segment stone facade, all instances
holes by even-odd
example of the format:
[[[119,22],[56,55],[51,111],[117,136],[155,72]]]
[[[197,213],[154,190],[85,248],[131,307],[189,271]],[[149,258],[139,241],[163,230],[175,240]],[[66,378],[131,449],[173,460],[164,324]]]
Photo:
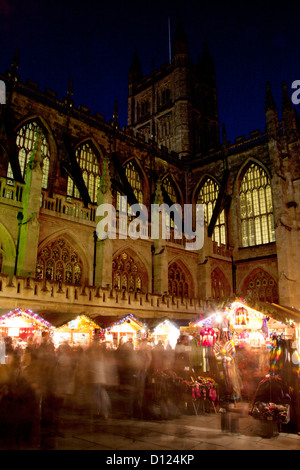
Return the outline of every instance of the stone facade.
[[[63,314],[121,315],[131,313],[146,318],[161,317],[193,319],[224,303],[234,295],[300,309],[299,265],[297,256],[300,251],[299,214],[300,181],[299,136],[296,116],[283,85],[282,120],[278,120],[278,113],[268,84],[266,88],[266,130],[252,132],[248,138],[240,137],[233,143],[228,142],[223,128],[221,143],[213,62],[206,47],[198,64],[193,64],[189,56],[187,39],[180,26],[174,41],[172,62],[144,78],[136,55],[129,72],[128,126],[120,130],[116,109],[110,123],[99,113],[93,115],[83,106],[75,108],[72,97],[73,90],[71,81],[65,97],[60,101],[52,90],[41,91],[38,85],[30,81],[20,83],[16,59],[7,74],[1,76],[7,87],[7,104],[1,106],[0,158],[0,308],[6,311],[18,307],[31,308],[38,312],[54,311]],[[144,235],[136,239],[120,236],[121,228],[135,220],[133,216],[122,220],[121,195],[127,195],[129,205],[143,203],[149,211],[152,203],[204,204],[205,214],[204,246],[198,251],[187,250],[183,238],[175,239],[174,221],[169,219],[171,239],[150,239],[150,222]],[[97,239],[95,231],[100,218],[96,209],[100,203],[112,203],[117,210],[115,238]]]

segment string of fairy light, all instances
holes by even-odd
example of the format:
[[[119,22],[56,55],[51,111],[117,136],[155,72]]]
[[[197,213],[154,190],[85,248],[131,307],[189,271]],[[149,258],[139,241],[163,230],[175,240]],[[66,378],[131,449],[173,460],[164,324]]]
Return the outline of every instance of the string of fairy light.
[[[30,320],[42,325],[46,328],[51,328],[52,326],[49,322],[41,317],[30,309],[24,309],[21,308],[11,311],[6,314],[2,315],[0,318],[0,326],[7,320],[8,320],[15,317],[24,317],[29,319]]]

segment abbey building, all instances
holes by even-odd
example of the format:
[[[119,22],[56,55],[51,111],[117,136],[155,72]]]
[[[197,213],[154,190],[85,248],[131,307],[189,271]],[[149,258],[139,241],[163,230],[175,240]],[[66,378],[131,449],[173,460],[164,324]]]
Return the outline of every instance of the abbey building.
[[[30,308],[42,315],[71,318],[82,313],[96,317],[119,316],[132,314],[147,320],[156,317],[192,320],[226,304],[229,298],[240,297],[254,303],[300,310],[300,224],[299,213],[300,191],[300,158],[298,122],[285,84],[282,90],[282,117],[280,121],[270,86],[266,85],[265,115],[267,124],[264,130],[250,132],[249,137],[237,137],[234,143],[228,142],[225,129],[219,123],[214,62],[206,45],[198,62],[194,64],[189,55],[189,45],[184,30],[179,25],[174,39],[172,61],[144,77],[137,54],[133,59],[128,76],[128,126],[120,130],[116,106],[113,118],[108,123],[101,113],[92,114],[85,106],[74,107],[72,81],[61,101],[53,90],[40,90],[39,85],[29,80],[24,83],[19,80],[17,56],[8,72],[0,76],[6,85],[6,104],[0,107],[0,307],[2,312],[17,308]],[[98,204],[113,204],[117,212],[116,235],[131,218],[129,206],[138,203],[149,207],[154,202],[170,204],[203,204],[205,220],[204,244],[200,250],[186,251],[184,238],[176,238],[174,218],[169,219],[170,239],[117,237],[99,240],[96,235]],[[127,196],[128,207],[123,206],[123,195]],[[128,211],[127,222],[121,215]]]

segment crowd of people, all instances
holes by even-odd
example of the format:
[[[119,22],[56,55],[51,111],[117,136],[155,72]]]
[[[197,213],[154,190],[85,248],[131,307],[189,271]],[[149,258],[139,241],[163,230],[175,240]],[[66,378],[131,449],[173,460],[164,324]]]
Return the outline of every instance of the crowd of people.
[[[160,342],[152,349],[146,340],[141,340],[135,349],[131,340],[120,344],[116,350],[107,349],[106,344],[96,341],[85,348],[79,346],[73,347],[65,341],[56,349],[50,337],[46,334],[38,345],[29,338],[25,348],[15,347],[10,337],[5,337],[6,365],[0,365],[0,441],[5,443],[25,439],[39,440],[46,434],[59,434],[60,418],[67,408],[82,414],[86,413],[90,416],[106,419],[113,414],[139,418],[144,416],[146,408],[146,389],[150,374],[158,370],[179,370],[176,364],[177,360],[182,362],[182,354],[172,349],[166,349]],[[189,355],[186,351],[186,365],[189,361]]]
[[[22,349],[14,347],[9,337],[5,337],[6,355],[6,364],[0,366],[0,442],[24,439],[40,440],[59,433],[61,418],[66,409],[82,414],[86,413],[91,417],[107,419],[111,416],[118,417],[151,418],[154,414],[154,402],[158,397],[158,391],[164,398],[164,417],[174,417],[181,413],[180,396],[176,394],[176,376],[188,381],[203,371],[201,358],[197,349],[198,339],[185,336],[180,337],[175,348],[165,348],[160,341],[152,348],[146,339],[142,340],[134,347],[132,340],[120,344],[116,350],[107,349],[106,344],[96,340],[87,347],[73,347],[66,342],[55,348],[51,338],[46,334],[38,346],[29,337],[26,348]],[[171,381],[163,381],[163,373],[167,373]],[[212,359],[217,362],[216,355]]]

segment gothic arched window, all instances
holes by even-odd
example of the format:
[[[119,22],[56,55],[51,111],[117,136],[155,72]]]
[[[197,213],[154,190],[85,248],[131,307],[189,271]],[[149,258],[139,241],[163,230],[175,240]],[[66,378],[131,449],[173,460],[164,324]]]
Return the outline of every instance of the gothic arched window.
[[[168,269],[168,290],[169,295],[177,297],[188,297],[190,292],[189,291],[189,283],[186,274],[182,268],[176,263],[172,263]]]
[[[66,240],[60,238],[48,243],[41,251],[38,255],[38,258],[36,268],[36,279],[43,279],[45,275],[47,280],[63,282],[71,284],[80,284],[82,279],[83,269],[83,265],[79,256]]]
[[[219,192],[219,185],[215,181],[208,177],[206,181],[201,188],[198,195],[197,204],[204,204],[204,218],[207,225],[209,225],[218,196]],[[225,210],[223,209],[217,219],[213,233],[212,239],[219,245],[226,244],[225,216]]]
[[[114,258],[112,263],[113,283],[113,288],[117,290],[124,290],[130,292],[140,292],[147,289],[146,282],[146,278],[145,271],[143,267],[139,261],[133,258],[130,254],[125,251]]]
[[[256,267],[249,275],[246,279],[243,285],[242,291],[242,295],[249,299],[254,301],[258,301],[274,303],[278,303],[278,287],[273,277],[262,269]]]
[[[136,198],[139,204],[143,204],[143,191],[142,180],[138,171],[136,167],[132,161],[128,162],[125,168],[126,174],[126,176],[132,188]]]
[[[18,156],[21,173],[24,178],[26,168],[39,138],[40,138],[40,148],[42,163],[41,165],[42,169],[42,188],[47,190],[50,162],[50,152],[47,140],[41,128],[37,123],[33,121],[26,124],[17,131],[16,144],[18,151]],[[14,178],[11,166],[9,163],[7,174],[7,179],[14,179]]]
[[[261,167],[255,164],[252,164],[245,173],[240,186],[240,206],[242,233],[242,246],[245,247],[269,243],[275,241],[275,237],[273,211],[273,206],[271,188],[269,177]]]
[[[177,203],[178,201],[178,197],[174,185],[171,181],[169,177],[165,177],[163,180],[163,186],[166,191],[168,195],[168,196],[173,203]]]
[[[132,189],[137,200],[138,204],[143,205],[144,198],[143,195],[143,186],[142,179],[139,172],[136,167],[136,166],[132,160],[125,165],[125,171],[127,179]],[[122,194],[117,190],[116,197],[116,210],[120,212],[126,212],[126,206],[123,199],[121,199]],[[129,203],[127,205],[128,214],[131,216]]]
[[[218,268],[215,268],[212,273],[211,276],[211,280],[212,298],[219,301],[219,300],[223,300],[228,297],[230,296],[230,286],[225,276],[222,271]]]
[[[78,147],[75,152],[76,159],[80,167],[82,172],[82,176],[90,197],[92,203],[97,203],[97,191],[100,184],[100,170],[97,158],[92,148],[88,143],[84,143]],[[71,178],[68,177],[67,191],[67,195],[71,197],[80,198],[80,194],[78,189]]]

